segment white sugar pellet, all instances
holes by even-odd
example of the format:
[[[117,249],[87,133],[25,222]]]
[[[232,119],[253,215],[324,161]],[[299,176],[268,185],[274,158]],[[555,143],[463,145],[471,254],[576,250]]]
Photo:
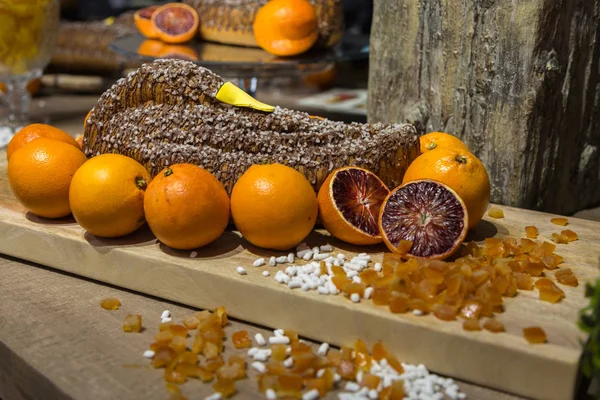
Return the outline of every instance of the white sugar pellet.
[[[370,299],[372,295],[374,290],[373,287],[367,287],[364,292],[364,298],[366,299]]]
[[[257,352],[252,356],[255,361],[263,361],[263,362],[268,360],[270,356],[270,350],[269,352],[261,350]]]
[[[298,270],[298,268],[294,266],[287,266],[285,270],[285,274],[286,274],[291,277],[295,276],[297,274]]]
[[[236,269],[236,272],[241,275],[246,275],[247,273],[247,271],[242,266],[238,266]]]
[[[358,272],[354,270],[349,270],[351,271],[347,271],[347,277],[351,279],[355,276],[359,275],[358,274]]]
[[[301,258],[306,261],[310,261],[312,259],[314,252],[311,250],[304,254],[305,255]]]
[[[168,310],[164,310],[161,315],[161,319],[168,318],[170,317],[170,311]]]
[[[309,249],[303,249],[305,250],[298,251],[296,254],[297,257],[300,258],[304,258],[304,256],[310,252],[312,253],[313,252]]]
[[[277,399],[277,395],[275,391],[273,389],[269,388],[270,389],[267,389],[265,393],[267,400],[275,400]]]
[[[283,337],[279,337],[275,336],[269,338],[269,343],[272,344],[288,344],[290,343],[290,339],[289,338],[284,336]]]
[[[143,357],[148,358],[153,358],[155,354],[156,353],[152,350],[147,350],[143,353]]]
[[[266,372],[266,368],[264,364],[262,362],[256,361],[251,364],[251,365],[253,369],[262,374],[262,373]]]
[[[269,261],[269,265],[272,266],[276,266],[277,262],[276,259],[277,261],[276,257],[272,256],[273,257],[270,257]]]
[[[290,263],[294,263],[295,259],[295,257],[294,253],[289,253],[287,256],[287,262]]]
[[[362,283],[362,281],[360,277],[358,276],[354,276],[352,279],[353,282],[356,283],[360,283],[358,284]]]
[[[342,253],[338,253],[340,254],[337,254],[337,258],[341,260],[345,260],[346,256]]]
[[[302,251],[310,248],[304,241],[297,246],[296,247],[296,251]]]
[[[253,264],[254,267],[259,267],[265,265],[265,260],[264,258],[260,258],[256,260],[255,260]]]
[[[322,343],[318,349],[317,353],[321,356],[326,356],[330,346],[329,343],[325,342],[323,343]]]
[[[413,315],[417,316],[421,316],[424,315],[424,312],[420,310],[416,309],[412,311]]]
[[[373,400],[377,400],[379,398],[379,394],[378,394],[377,390],[373,389],[371,390],[369,390],[368,395],[369,399]]]
[[[276,263],[279,264],[284,264],[288,262],[288,257],[286,256],[281,256],[276,258]]]
[[[284,331],[283,329],[277,329],[273,331],[274,335],[278,337],[282,337],[285,336]]]
[[[336,383],[340,382],[342,378],[341,377],[338,373],[335,373],[333,379],[334,382]]]
[[[310,250],[312,250],[313,254],[315,254],[315,255],[320,253],[320,251],[319,247],[314,247]]]
[[[221,400],[222,398],[222,397],[221,393],[217,392],[205,397],[205,400]]]
[[[162,318],[161,321],[161,323],[167,323],[172,321],[173,320],[169,317],[165,317],[167,318]]]
[[[353,293],[350,297],[350,298],[352,302],[356,303],[360,302],[360,295],[357,293]]]
[[[329,289],[325,286],[319,286],[317,289],[318,293],[324,295],[329,295]]]
[[[320,394],[318,390],[316,389],[312,389],[302,394],[302,400],[315,400],[320,398]]]
[[[382,270],[382,264],[378,262],[374,264],[374,270],[377,272],[381,272]]]
[[[266,345],[266,341],[264,337],[261,333],[257,333],[255,336],[255,340],[258,345],[260,346],[264,346]]]
[[[294,362],[293,358],[291,357],[289,357],[283,361],[283,365],[287,368],[291,368],[293,366]]]
[[[392,377],[389,375],[384,375],[383,378],[383,387],[386,388],[392,385]]]
[[[190,258],[196,258],[198,256],[198,252],[196,251],[192,251],[190,254]]]
[[[326,371],[325,369],[319,369],[316,374],[317,378],[322,378],[324,375]]]
[[[304,283],[303,285],[302,283],[301,290],[303,291],[307,291],[311,290],[311,285],[306,283]]]
[[[264,277],[268,277],[270,276],[270,272],[268,271],[263,271],[262,274]]]
[[[355,392],[357,392],[360,388],[360,386],[355,382],[351,382],[351,381],[346,383],[345,388],[346,391]]]
[[[330,254],[328,253],[322,253],[318,254],[315,254],[313,257],[314,260],[317,261],[323,261],[329,258],[330,256]]]
[[[258,348],[253,347],[249,349],[247,353],[249,357],[250,356],[253,357],[259,350]],[[264,341],[264,336],[263,339]],[[258,343],[258,340],[257,341]]]
[[[333,262],[333,265],[337,266],[341,266],[341,260],[337,259],[336,258]]]
[[[370,260],[370,255],[369,255],[366,253],[361,253],[356,256],[359,258],[365,258]]]
[[[358,371],[356,374],[355,379],[356,382],[360,384],[361,383],[362,383],[363,376],[363,372],[362,371]]]
[[[302,288],[303,284],[301,279],[299,278],[293,278],[289,280],[288,285],[289,288],[292,289],[298,288]]]
[[[333,247],[329,244],[325,244],[327,245],[322,245],[319,247],[320,251],[326,252],[330,252],[333,251]]]

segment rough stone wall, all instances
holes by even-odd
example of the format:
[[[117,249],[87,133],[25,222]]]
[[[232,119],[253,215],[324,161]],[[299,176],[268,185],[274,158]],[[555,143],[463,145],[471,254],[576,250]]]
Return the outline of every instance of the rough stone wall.
[[[440,130],[453,133],[463,139],[488,168],[492,182],[492,200],[499,203],[560,213],[569,213],[600,202],[600,26],[600,0],[376,0],[371,38],[368,121],[412,122],[423,132]]]

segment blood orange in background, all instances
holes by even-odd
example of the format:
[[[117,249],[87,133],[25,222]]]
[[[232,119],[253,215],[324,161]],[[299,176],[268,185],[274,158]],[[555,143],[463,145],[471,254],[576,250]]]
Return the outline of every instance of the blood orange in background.
[[[186,42],[190,40],[197,34],[199,26],[199,17],[195,9],[186,4],[178,3],[170,3],[156,9],[153,13],[151,19],[153,27],[157,33],[157,37],[165,43],[177,44]]]
[[[420,180],[407,183],[393,190],[383,202],[379,219],[379,227],[386,246],[393,252],[399,252],[398,248],[403,241],[413,242],[406,256],[410,258],[444,259],[450,256],[460,247],[466,236],[468,228],[468,214],[466,206],[458,195],[450,188],[442,183],[430,180]]]
[[[155,28],[152,23],[152,16],[154,13],[160,6],[150,6],[141,9],[135,12],[134,17],[134,22],[140,33],[149,39],[153,39],[158,37],[158,32]]]
[[[380,243],[382,239],[378,225],[378,218],[381,206],[389,191],[385,184],[372,172],[358,167],[343,167],[332,172],[327,178],[319,191],[318,198],[321,221],[324,227],[336,238],[355,245],[367,245]]]

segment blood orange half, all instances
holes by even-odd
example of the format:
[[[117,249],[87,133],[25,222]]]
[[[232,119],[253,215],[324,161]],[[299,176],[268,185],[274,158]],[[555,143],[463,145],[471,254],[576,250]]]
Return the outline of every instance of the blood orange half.
[[[136,26],[141,34],[150,39],[158,38],[158,33],[155,29],[153,25],[151,20],[154,13],[160,6],[150,6],[141,9],[135,12],[134,17],[134,21]]]
[[[393,190],[384,200],[379,218],[379,228],[386,246],[393,252],[405,254],[408,258],[444,259],[450,256],[458,249],[465,238],[468,228],[468,213],[465,205],[459,196],[449,187],[439,182],[431,180],[420,180],[407,183]],[[408,242],[413,243],[408,253],[398,248],[404,246]]]
[[[336,238],[349,243],[359,245],[379,244],[382,240],[378,225],[378,218],[382,202],[390,191],[385,185],[373,172],[357,167],[344,167],[334,171],[329,175],[320,189],[318,195],[319,208],[321,221],[325,228]]]
[[[186,4],[178,3],[170,3],[158,8],[152,15],[152,24],[158,33],[158,38],[166,43],[174,44],[178,44],[186,42],[192,39],[198,31],[199,23],[199,18],[195,9]]]

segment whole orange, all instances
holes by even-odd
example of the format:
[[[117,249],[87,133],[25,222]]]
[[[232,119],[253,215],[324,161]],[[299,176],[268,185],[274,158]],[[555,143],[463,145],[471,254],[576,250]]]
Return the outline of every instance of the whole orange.
[[[407,170],[403,180],[403,184],[412,181],[424,179],[436,180],[445,184],[455,191],[461,198],[466,205],[469,216],[469,229],[475,228],[483,216],[489,204],[490,198],[490,181],[486,169],[479,159],[468,151],[460,148],[439,148],[427,152],[416,158]]]
[[[318,39],[318,21],[316,11],[313,5],[308,0],[271,0],[261,7],[256,14],[253,26],[253,31],[257,44],[266,51],[277,56],[290,56],[302,53],[310,49]]]
[[[176,249],[187,250],[206,245],[220,237],[228,225],[230,213],[230,205],[229,198],[223,184],[219,181],[209,172],[198,166],[190,164],[176,164],[162,170],[149,184],[144,197],[144,209],[148,225],[159,240],[168,246]]]
[[[60,141],[74,146],[79,149],[79,146],[73,137],[72,137],[67,133],[60,129],[44,124],[31,124],[18,131],[12,138],[7,147],[7,160],[11,157],[14,152],[28,143],[39,138],[45,138]]]
[[[80,166],[85,163],[86,159],[85,155],[75,147],[60,141],[43,138],[40,138],[25,145],[13,153],[8,163],[8,176],[10,185],[16,197],[23,206],[36,215],[48,218],[57,218],[69,215],[71,211],[69,204],[69,188],[72,178]]]
[[[439,148],[446,147],[446,148],[450,147],[459,148],[466,150],[469,150],[466,144],[459,139],[455,136],[444,132],[430,132],[420,137],[420,152],[423,153]]]
[[[85,162],[73,177],[69,193],[69,197],[72,213],[78,223],[91,234],[101,237],[119,237],[130,233],[136,230],[145,222],[144,211],[144,193],[151,178],[147,170],[135,160],[119,154],[104,154],[95,157]]]
[[[259,247],[276,250],[287,250],[299,244],[312,231],[317,217],[318,209],[317,199],[314,190],[306,178],[300,173],[292,168],[279,164],[253,165],[241,176],[234,186],[231,197],[231,211],[234,222],[237,228],[247,241]]]

